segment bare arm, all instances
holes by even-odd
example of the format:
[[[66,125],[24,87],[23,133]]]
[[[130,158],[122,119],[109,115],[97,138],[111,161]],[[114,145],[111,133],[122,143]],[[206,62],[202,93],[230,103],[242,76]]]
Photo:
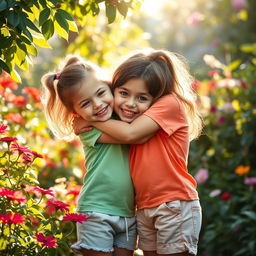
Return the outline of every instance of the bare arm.
[[[155,134],[160,128],[160,126],[153,120],[149,117],[145,115],[142,115],[136,119],[131,123],[128,123],[117,120],[110,120],[103,122],[90,122],[90,124],[100,130],[121,142],[121,143],[128,144],[138,144],[143,143],[145,142]],[[139,141],[143,140],[143,142]]]

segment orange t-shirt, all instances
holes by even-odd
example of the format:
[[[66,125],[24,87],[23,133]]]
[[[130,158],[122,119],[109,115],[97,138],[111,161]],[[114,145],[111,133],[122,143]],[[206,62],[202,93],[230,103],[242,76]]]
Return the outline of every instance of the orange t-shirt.
[[[135,145],[131,145],[130,156],[130,165],[131,175],[135,186],[136,200],[138,209],[155,207],[165,202],[177,200],[193,200],[198,199],[198,194],[196,190],[196,182],[192,176],[188,173],[187,166],[187,162],[189,147],[188,125],[183,107],[179,99],[173,95],[166,95],[153,104],[144,114],[156,122],[162,128],[150,140],[143,144]]]

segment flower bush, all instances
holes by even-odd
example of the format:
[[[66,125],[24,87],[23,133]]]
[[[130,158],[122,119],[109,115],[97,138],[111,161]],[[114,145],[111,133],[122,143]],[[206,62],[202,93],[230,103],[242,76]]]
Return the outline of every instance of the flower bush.
[[[223,64],[213,56],[207,55],[204,59],[211,68],[209,72],[209,79],[197,82],[197,89],[201,97],[201,108],[204,114],[204,119],[205,123],[204,134],[198,141],[192,143],[189,163],[194,175],[198,182],[198,189],[203,210],[203,223],[199,246],[199,255],[215,256],[216,255],[231,255],[235,256],[242,255],[255,255],[256,247],[256,227],[255,223],[256,219],[256,202],[255,198],[256,180],[256,160],[255,156],[256,148],[256,132],[255,128],[256,120],[256,91],[255,66],[249,61],[243,64],[239,61],[235,61],[228,66]]]
[[[68,143],[63,141],[55,141],[51,135],[44,120],[40,100],[40,92],[37,88],[31,87],[18,88],[17,84],[4,73],[0,78],[0,203],[0,255],[74,255],[69,246],[76,240],[74,222],[86,221],[83,215],[79,215],[75,211],[76,200],[81,186],[81,178],[83,174],[83,155],[80,150],[79,142],[75,140]],[[33,150],[26,146],[33,145]]]
[[[74,225],[72,222],[79,222],[86,221],[86,216],[72,212],[72,205],[55,199],[55,194],[53,190],[40,188],[37,176],[37,172],[32,164],[43,156],[25,146],[18,144],[16,137],[0,137],[0,144],[1,151],[0,160],[0,238],[0,251],[1,255],[63,255],[62,253],[69,250],[70,241],[68,236],[73,233]],[[3,136],[7,131],[8,126],[0,125],[0,134]],[[68,226],[63,222],[70,222]]]

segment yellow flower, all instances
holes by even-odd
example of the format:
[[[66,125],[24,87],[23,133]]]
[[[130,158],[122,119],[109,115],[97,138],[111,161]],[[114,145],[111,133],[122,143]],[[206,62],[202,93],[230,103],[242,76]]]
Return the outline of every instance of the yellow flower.
[[[241,176],[247,174],[250,170],[250,166],[243,166],[242,165],[238,166],[235,170],[235,173]]]

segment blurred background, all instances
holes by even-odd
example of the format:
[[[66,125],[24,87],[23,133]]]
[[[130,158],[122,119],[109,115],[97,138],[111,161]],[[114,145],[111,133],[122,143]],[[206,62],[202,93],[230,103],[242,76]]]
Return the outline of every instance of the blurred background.
[[[19,71],[23,82],[19,86],[9,78],[4,76],[0,77],[1,112],[0,120],[11,128],[11,133],[17,137],[20,142],[43,154],[43,158],[37,165],[38,179],[42,187],[53,189],[60,200],[74,202],[85,171],[83,155],[80,143],[76,140],[70,142],[56,141],[48,129],[40,106],[40,79],[43,74],[51,70],[68,54],[78,54],[96,63],[111,73],[115,64],[131,51],[145,47],[161,48],[180,53],[188,60],[195,81],[193,85],[199,96],[198,103],[204,117],[205,128],[201,137],[190,144],[189,169],[198,182],[198,189],[203,210],[203,224],[199,244],[199,256],[256,256],[256,201],[255,197],[256,175],[256,139],[255,135],[256,113],[256,0],[147,0],[134,2],[133,10],[129,10],[126,18],[118,14],[113,24],[109,24],[103,9],[97,16],[89,15],[76,17],[79,33],[70,32],[67,40],[55,35],[45,47],[38,50],[38,56],[33,59],[34,65],[27,71]],[[73,255],[71,251],[64,255]],[[75,232],[70,240],[75,239]],[[68,193],[73,197],[65,197]]]

